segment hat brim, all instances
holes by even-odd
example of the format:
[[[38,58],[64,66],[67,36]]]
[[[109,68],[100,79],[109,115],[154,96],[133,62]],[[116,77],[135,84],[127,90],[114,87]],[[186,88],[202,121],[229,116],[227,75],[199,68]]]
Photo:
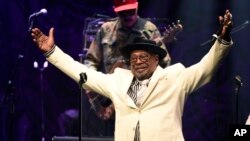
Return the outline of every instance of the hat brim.
[[[121,11],[135,9],[138,7],[138,2],[136,2],[132,4],[128,4],[120,6],[114,8],[114,10],[116,13]]]
[[[143,50],[148,52],[151,53],[155,54],[159,56],[159,60],[162,60],[167,54],[167,52],[162,48],[158,46],[153,44],[143,43],[137,43],[133,44],[130,44],[121,48],[120,51],[123,56],[127,59],[129,59],[131,54],[131,52],[135,51],[136,50]]]

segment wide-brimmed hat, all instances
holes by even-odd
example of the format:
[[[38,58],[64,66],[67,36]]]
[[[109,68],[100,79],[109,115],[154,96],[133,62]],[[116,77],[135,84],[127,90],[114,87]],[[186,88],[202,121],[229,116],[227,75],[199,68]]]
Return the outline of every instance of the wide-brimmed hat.
[[[155,54],[159,56],[159,60],[162,60],[167,54],[166,50],[165,50],[158,45],[157,44],[155,41],[143,39],[144,38],[134,38],[136,39],[132,43],[120,48],[120,51],[123,56],[127,59],[129,59],[132,51],[137,50],[143,50],[148,52],[151,53]]]
[[[114,11],[117,12],[123,11],[126,10],[136,9],[138,7],[138,3],[137,0],[114,0]]]

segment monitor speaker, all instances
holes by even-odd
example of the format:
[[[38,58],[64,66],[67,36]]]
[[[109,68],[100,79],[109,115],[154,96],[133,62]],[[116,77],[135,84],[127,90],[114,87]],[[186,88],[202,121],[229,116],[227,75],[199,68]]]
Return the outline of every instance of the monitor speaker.
[[[111,137],[102,137],[104,138],[96,137],[90,137],[92,138],[88,137],[84,137],[83,136],[82,141],[113,141],[115,140]],[[52,141],[79,141],[79,138],[77,137],[72,137],[66,136],[64,137],[60,136],[56,136],[52,138]]]

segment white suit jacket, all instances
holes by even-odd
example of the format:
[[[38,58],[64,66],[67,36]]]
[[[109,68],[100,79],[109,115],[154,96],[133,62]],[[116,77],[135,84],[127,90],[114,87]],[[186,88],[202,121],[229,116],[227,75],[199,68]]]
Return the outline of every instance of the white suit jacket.
[[[245,124],[248,125],[250,125],[250,113],[247,119]]]
[[[158,66],[153,75],[146,91],[140,107],[137,107],[133,101],[127,93],[133,78],[131,71],[119,68],[117,68],[113,74],[104,74],[88,68],[82,64],[74,60],[57,47],[56,47],[54,52],[46,59],[50,62],[77,82],[78,82],[80,78],[79,74],[83,72],[87,74],[87,82],[82,86],[86,89],[89,89],[110,98],[113,102],[116,110],[115,133],[115,141],[133,141],[135,132],[136,123],[140,120],[140,133],[141,141],[184,141],[182,130],[182,117],[184,104],[185,100],[190,93],[207,83],[208,83],[217,69],[222,59],[227,53],[232,43],[224,44],[221,43],[217,40],[209,52],[204,56],[200,62],[187,68],[186,68],[180,63],[170,66],[164,69]]]

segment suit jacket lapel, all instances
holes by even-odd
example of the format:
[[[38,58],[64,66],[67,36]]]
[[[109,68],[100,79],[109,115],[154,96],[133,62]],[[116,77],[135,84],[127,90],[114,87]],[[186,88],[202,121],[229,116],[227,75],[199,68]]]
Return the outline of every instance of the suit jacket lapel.
[[[124,84],[122,85],[122,89],[123,87],[122,92],[126,92],[122,94],[124,95],[123,96],[127,105],[132,108],[137,108],[137,107],[133,100],[127,93],[130,86],[133,80],[134,76],[133,77],[132,73],[127,73],[127,74],[122,80],[122,82],[125,82],[120,84]],[[126,83],[129,82],[131,83]]]
[[[152,92],[156,86],[159,80],[159,78],[161,75],[160,76],[161,70],[164,68],[162,68],[159,66],[158,66],[152,76],[147,89],[143,98],[141,106],[142,107],[143,105],[152,93]]]

